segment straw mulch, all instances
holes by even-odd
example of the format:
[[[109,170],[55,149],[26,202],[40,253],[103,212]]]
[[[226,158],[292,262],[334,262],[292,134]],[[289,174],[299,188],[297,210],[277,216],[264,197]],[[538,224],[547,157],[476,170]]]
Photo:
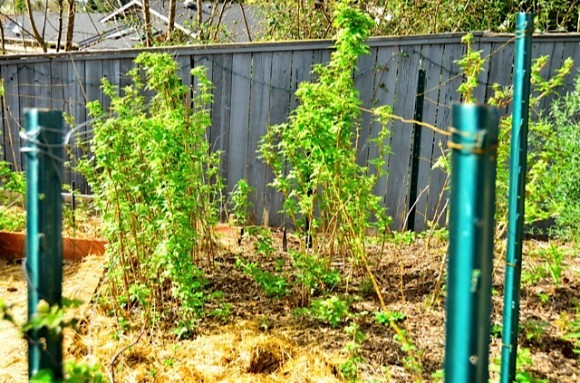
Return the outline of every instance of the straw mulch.
[[[18,329],[11,323],[4,321],[0,321],[0,337],[2,344],[0,355],[0,383],[25,382],[27,378],[27,344],[22,338]],[[78,299],[89,303],[99,283],[102,273],[103,257],[88,256],[81,262],[67,262],[64,266],[63,296],[72,299]],[[8,261],[0,256],[0,296],[11,308],[11,312],[18,323],[25,323],[27,314],[27,290],[23,261]],[[81,317],[85,315],[85,311],[90,307],[86,304],[77,309],[70,310],[67,315]],[[72,332],[66,332],[65,337],[65,343],[72,343]]]
[[[301,347],[280,333],[267,333],[260,331],[258,323],[250,321],[243,321],[223,327],[213,333],[199,335],[195,339],[178,341],[162,334],[158,336],[143,336],[134,346],[127,349],[115,360],[114,373],[117,382],[272,382],[340,382],[337,373],[336,363],[331,362],[335,357],[315,348],[307,348]],[[97,313],[90,321],[87,330],[87,334],[79,338],[71,351],[73,355],[84,356],[90,361],[106,362],[106,374],[111,376],[111,362],[116,354],[126,346],[134,343],[139,331],[132,332],[119,336],[113,319]]]

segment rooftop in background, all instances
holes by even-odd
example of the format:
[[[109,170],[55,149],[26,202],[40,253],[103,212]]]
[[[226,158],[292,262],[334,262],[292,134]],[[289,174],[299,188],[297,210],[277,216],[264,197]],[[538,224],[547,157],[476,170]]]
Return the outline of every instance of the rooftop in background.
[[[133,0],[109,14],[77,11],[74,22],[73,50],[97,50],[130,48],[142,45],[142,33],[134,20],[142,18],[142,4],[140,0]],[[255,36],[259,31],[257,20],[257,7],[244,5],[243,13],[240,4],[219,4],[215,10],[210,2],[204,2],[202,13],[204,22],[214,26],[220,23],[219,36],[221,42],[246,42],[250,40],[249,36]],[[4,47],[7,54],[35,53],[42,50],[33,35],[30,20],[27,15],[5,15],[1,15],[4,32]],[[181,32],[184,37],[184,43],[196,43],[199,35],[196,27],[197,9],[195,0],[188,0],[184,2],[178,1],[176,9],[175,29]],[[59,38],[59,14],[50,10],[46,16],[40,11],[34,11],[33,16],[37,28],[47,43],[49,52],[56,52]],[[159,36],[167,30],[169,4],[169,0],[157,0],[150,3],[150,11],[154,35]],[[63,16],[59,50],[64,50],[68,16],[65,11]],[[250,34],[246,29],[247,24],[250,29]]]

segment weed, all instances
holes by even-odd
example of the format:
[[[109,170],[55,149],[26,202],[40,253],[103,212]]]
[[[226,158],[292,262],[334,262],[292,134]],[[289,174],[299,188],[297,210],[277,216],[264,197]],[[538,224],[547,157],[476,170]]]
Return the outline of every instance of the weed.
[[[0,160],[0,230],[13,231],[20,231],[24,230],[26,222],[26,217],[25,210],[20,207],[23,202],[25,190],[25,180],[24,173],[12,171],[9,163]],[[0,155],[2,154],[0,150]]]
[[[444,381],[444,370],[442,369],[438,369],[440,370],[436,370],[431,376],[434,382],[439,383],[445,382]]]
[[[535,378],[530,372],[526,371],[526,369],[533,366],[533,363],[530,350],[527,348],[522,347],[518,348],[518,352],[516,364],[520,369],[516,372],[516,382],[521,383],[549,383],[549,380]]]
[[[264,256],[271,256],[274,252],[273,240],[269,230],[265,230],[267,231],[262,231],[262,234],[257,237],[257,241],[255,242],[254,247],[257,253]]]
[[[580,301],[575,301],[575,311],[574,319],[570,320],[565,326],[565,329],[567,334],[563,337],[565,340],[569,340],[573,342],[573,352],[578,355],[580,355]]]
[[[547,277],[547,273],[545,267],[539,266],[533,266],[528,269],[526,269],[522,272],[521,279],[522,286],[529,286],[534,285],[546,277]]]
[[[365,362],[365,360],[361,355],[359,351],[366,338],[365,334],[361,332],[357,323],[353,322],[345,328],[345,332],[351,337],[351,341],[347,343],[343,351],[349,357],[340,365],[339,369],[343,377],[350,382],[355,382],[359,381],[359,368],[360,364]]]
[[[265,293],[269,296],[279,298],[285,296],[288,292],[288,281],[282,276],[273,274],[263,270],[256,263],[246,262],[240,258],[236,258],[236,266],[252,277],[264,290]]]
[[[336,328],[344,320],[350,316],[349,306],[347,301],[333,295],[326,298],[313,299],[310,306],[305,308],[298,308],[294,310],[294,314],[299,315],[304,315],[309,316],[315,319],[328,324],[333,328]]]
[[[407,245],[412,243],[416,240],[417,236],[415,232],[411,231],[406,231],[402,232],[393,232],[392,234],[391,241],[396,244],[407,244]]]
[[[502,324],[493,323],[490,328],[490,336],[496,338],[501,339],[503,327]]]
[[[404,313],[391,311],[381,311],[375,313],[376,321],[380,324],[388,326],[395,331],[394,339],[400,346],[405,355],[403,359],[404,365],[415,377],[415,381],[423,381],[423,367],[421,361],[421,359],[423,352],[417,348],[405,330],[401,329],[397,323],[405,319]]]
[[[374,293],[374,287],[371,279],[369,276],[365,276],[363,280],[360,282],[359,287],[359,293],[364,297]]]
[[[547,303],[551,298],[550,294],[542,292],[539,292],[538,294],[538,298],[539,298],[541,303]]]
[[[557,287],[560,283],[561,279],[561,275],[563,271],[564,267],[562,263],[564,259],[566,253],[560,248],[556,245],[551,242],[548,248],[539,249],[538,254],[541,256],[545,263],[544,266],[546,273],[551,277],[553,282]]]
[[[526,340],[531,341],[539,341],[546,331],[550,326],[550,324],[546,322],[537,320],[529,319],[522,323],[525,336]]]
[[[214,309],[208,313],[209,315],[219,319],[223,322],[227,322],[230,318],[232,314],[232,309],[233,307],[231,303],[227,302],[223,302],[223,291],[216,291],[211,294],[211,300],[217,303],[218,307]]]
[[[263,227],[254,226],[250,226],[245,228],[243,237],[251,237],[255,238],[254,246],[254,250],[259,254],[265,256],[271,256],[275,252],[273,239],[271,233],[270,229]]]
[[[248,214],[252,205],[249,197],[253,191],[253,189],[248,183],[245,179],[240,179],[237,183],[234,188],[230,194],[230,198],[231,208],[233,213],[234,224],[241,226],[245,226],[249,224],[249,218]]]
[[[291,254],[293,262],[293,266],[299,270],[294,274],[298,283],[305,288],[310,289],[310,294],[335,288],[340,283],[341,279],[340,273],[338,270],[331,267],[325,262],[312,255],[295,251],[292,251]]]
[[[518,369],[516,372],[515,382],[520,383],[549,383],[549,381],[547,380],[535,378],[527,369],[533,366],[533,362],[531,357],[531,353],[529,349],[524,347],[518,347],[518,351],[516,363]],[[490,364],[489,369],[499,374],[501,363],[501,358],[494,358]]]

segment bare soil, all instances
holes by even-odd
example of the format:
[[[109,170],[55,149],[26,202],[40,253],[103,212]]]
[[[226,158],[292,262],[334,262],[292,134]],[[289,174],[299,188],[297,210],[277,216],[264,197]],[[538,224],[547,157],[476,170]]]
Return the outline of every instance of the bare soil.
[[[405,355],[392,330],[377,323],[373,313],[379,309],[378,298],[362,266],[353,266],[342,258],[333,259],[332,266],[342,270],[342,283],[331,293],[349,297],[351,316],[334,328],[322,322],[292,313],[305,302],[299,288],[294,286],[285,297],[275,298],[267,296],[261,286],[235,264],[237,257],[258,263],[264,270],[283,275],[292,283],[295,274],[289,254],[282,251],[281,233],[273,232],[275,253],[268,256],[256,254],[254,238],[246,238],[238,245],[238,230],[222,230],[222,251],[204,267],[209,282],[208,290],[224,292],[222,302],[231,303],[231,314],[225,318],[209,317],[201,321],[198,332],[189,339],[179,340],[161,325],[142,333],[141,323],[131,323],[121,331],[115,318],[106,315],[99,305],[100,289],[93,296],[93,300],[78,313],[84,320],[77,333],[68,333],[66,343],[67,357],[101,364],[104,376],[114,373],[116,382],[341,382],[340,367],[347,357],[344,348],[350,340],[344,329],[350,321],[356,321],[366,336],[360,352],[365,361],[359,366],[360,381],[411,382],[414,378],[413,372],[404,364]],[[424,380],[433,381],[432,374],[441,369],[444,352],[444,330],[445,312],[444,297],[446,244],[443,240],[421,238],[408,242],[369,245],[370,263],[389,310],[405,314],[398,326],[407,331],[420,356]],[[564,339],[580,302],[580,258],[576,250],[568,246],[560,282],[557,286],[549,275],[531,284],[527,281],[522,288],[519,347],[530,351],[530,356],[521,368],[535,378],[555,382],[576,382],[580,380],[580,368],[571,340]],[[0,261],[0,298],[13,304],[19,318],[23,318],[26,290],[21,266]],[[25,381],[26,368],[24,343],[18,348],[2,348],[0,355],[0,382]],[[492,325],[501,325],[504,269],[499,249],[494,272]],[[84,262],[69,267],[66,278],[78,285],[84,275],[98,280],[103,271],[103,262]],[[526,241],[524,253],[524,271],[536,270],[546,262],[534,253],[549,246],[547,242]],[[492,362],[500,357],[501,332],[495,328],[490,345]],[[18,336],[9,325],[0,323],[0,337],[5,345],[7,339],[17,340]],[[491,379],[497,380],[498,361],[490,364]],[[297,248],[296,238],[290,237],[289,248]],[[216,301],[207,310],[219,308]]]

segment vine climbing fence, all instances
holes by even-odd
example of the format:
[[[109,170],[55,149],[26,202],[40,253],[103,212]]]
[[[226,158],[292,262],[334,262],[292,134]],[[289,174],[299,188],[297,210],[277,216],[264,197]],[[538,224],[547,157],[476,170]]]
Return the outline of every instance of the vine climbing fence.
[[[188,74],[193,66],[205,65],[214,84],[214,101],[211,112],[212,124],[208,137],[213,149],[221,151],[222,161],[221,173],[230,192],[239,179],[246,178],[255,191],[252,196],[254,222],[275,225],[283,224],[284,217],[279,213],[282,197],[267,185],[274,179],[269,169],[257,157],[258,141],[270,125],[284,122],[297,104],[295,92],[299,83],[313,78],[312,64],[328,62],[333,42],[324,40],[274,43],[163,48],[158,50],[173,54],[181,67],[181,76],[186,85],[195,87],[195,79]],[[463,79],[456,62],[466,51],[460,40],[463,34],[375,38],[369,41],[371,53],[359,59],[357,71],[353,75],[364,109],[386,104],[393,106],[393,113],[405,120],[420,119],[443,130],[449,130],[452,103],[462,101],[457,90]],[[62,110],[74,118],[75,124],[84,124],[87,118],[86,103],[98,99],[107,107],[108,101],[100,89],[101,77],[122,88],[130,82],[126,74],[132,68],[134,59],[142,50],[83,52],[27,56],[8,56],[0,58],[0,75],[4,84],[1,113],[4,160],[20,171],[24,165],[19,134],[22,128],[25,110],[32,107]],[[446,176],[443,170],[433,167],[446,148],[447,135],[395,118],[392,123],[391,152],[386,160],[388,175],[380,179],[375,190],[392,216],[394,229],[412,228],[419,231],[424,229],[432,222],[444,223]],[[475,34],[474,46],[487,59],[474,95],[481,103],[493,95],[493,83],[509,87],[512,81],[513,45],[514,35]],[[570,76],[559,90],[563,92],[570,90],[580,61],[580,34],[546,34],[534,36],[533,57],[547,55],[551,58],[541,74],[549,76],[556,72],[566,58],[573,57],[575,64],[574,75]],[[375,155],[372,148],[364,144],[378,132],[378,126],[369,113],[363,112],[359,137],[358,162],[364,164]],[[91,126],[89,121],[71,141],[70,159],[80,155],[83,148],[74,139],[90,139]],[[72,183],[83,193],[91,192],[82,176],[68,168],[63,182]],[[552,97],[546,97],[539,108],[546,110]],[[508,114],[509,106],[500,111]]]

